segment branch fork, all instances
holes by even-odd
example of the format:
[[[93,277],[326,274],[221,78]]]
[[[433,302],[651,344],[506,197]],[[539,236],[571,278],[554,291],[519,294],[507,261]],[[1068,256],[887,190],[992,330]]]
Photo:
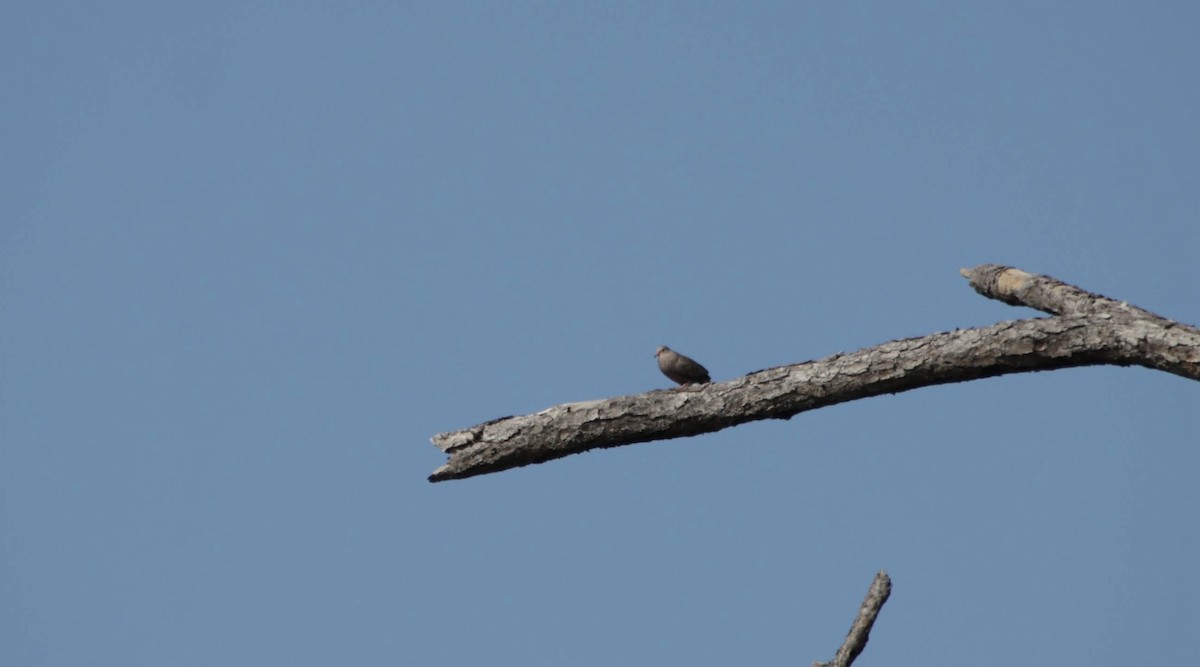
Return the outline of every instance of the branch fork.
[[[552,460],[588,450],[702,434],[757,420],[788,419],[801,412],[859,399],[923,387],[1016,373],[1096,365],[1141,366],[1200,381],[1200,329],[1168,319],[1132,305],[1097,295],[1052,278],[998,265],[984,265],[959,271],[976,291],[989,298],[1050,313],[1053,317],[1001,322],[989,327],[965,329],[888,342],[874,347],[810,362],[764,369],[728,381],[554,406],[535,414],[506,417],[434,436],[431,441],[450,458],[428,478],[433,482],[464,478]]]

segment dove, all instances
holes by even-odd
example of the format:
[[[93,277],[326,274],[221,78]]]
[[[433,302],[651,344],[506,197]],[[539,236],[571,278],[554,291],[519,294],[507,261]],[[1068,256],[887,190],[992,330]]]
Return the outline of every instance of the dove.
[[[660,371],[667,377],[682,386],[699,383],[707,383],[711,381],[708,371],[701,365],[689,357],[679,354],[665,346],[659,346],[655,353]]]

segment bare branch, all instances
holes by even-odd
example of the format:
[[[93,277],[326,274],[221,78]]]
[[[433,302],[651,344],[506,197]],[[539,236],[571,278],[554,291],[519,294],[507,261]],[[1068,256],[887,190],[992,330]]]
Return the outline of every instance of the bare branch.
[[[883,605],[891,594],[891,579],[882,569],[876,575],[873,581],[845,640],[836,653],[834,659],[826,663],[814,662],[814,667],[849,667],[867,645],[872,627]]]
[[[1047,276],[1030,274],[1018,269],[999,265],[986,264],[970,269],[961,269],[960,274],[967,278],[974,289],[982,295],[1016,306],[1025,306],[1056,315],[1068,315],[1083,316],[1103,312],[1119,313],[1124,312],[1135,313],[1143,317],[1160,319],[1165,323],[1171,321],[1148,311],[1089,292]]]
[[[989,327],[942,332],[918,338],[898,340],[848,354],[838,354],[820,360],[762,370],[729,381],[556,406],[535,414],[497,419],[462,430],[435,435],[431,441],[449,455],[449,461],[430,476],[430,482],[463,478],[551,460],[588,450],[701,434],[761,419],[787,419],[801,412],[853,400],[929,386],[1015,373],[1094,365],[1140,365],[1200,381],[1200,329],[1162,318],[1150,312],[1084,291],[1051,278],[993,264],[961,271],[979,293],[1008,303],[1041,309],[1058,316],[997,323]]]

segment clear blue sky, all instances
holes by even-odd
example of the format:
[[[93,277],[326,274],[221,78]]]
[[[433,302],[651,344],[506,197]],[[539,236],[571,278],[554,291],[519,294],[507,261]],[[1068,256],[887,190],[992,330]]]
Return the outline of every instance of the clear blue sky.
[[[1139,368],[1094,368],[1002,378],[883,397],[706,436],[595,452],[478,479],[431,485],[424,478],[445,459],[427,440],[432,434],[556,404],[668,387],[651,357],[661,343],[698,358],[720,379],[904,337],[1037,315],[976,296],[956,270],[986,262],[1014,264],[1192,323],[1200,322],[1200,7],[1195,2],[454,3],[12,2],[0,14],[0,658],[4,667],[104,665],[779,665],[831,658],[876,570],[888,569],[896,585],[860,665],[1199,664],[1200,384]]]

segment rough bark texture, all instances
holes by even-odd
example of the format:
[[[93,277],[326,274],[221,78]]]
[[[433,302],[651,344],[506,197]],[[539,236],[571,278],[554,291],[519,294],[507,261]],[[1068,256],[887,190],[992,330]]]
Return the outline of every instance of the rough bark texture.
[[[457,479],[547,461],[588,450],[699,434],[761,419],[787,419],[801,412],[848,401],[928,386],[1015,373],[1094,365],[1140,365],[1200,381],[1200,329],[1163,318],[1148,311],[1087,292],[1053,279],[998,265],[985,265],[960,272],[980,294],[1011,304],[1027,306],[1051,313],[1054,317],[1002,322],[986,328],[965,329],[888,342],[868,349],[804,363],[761,370],[729,381],[556,406],[535,414],[501,418],[461,430],[435,435],[432,442],[449,455],[449,461],[430,476],[430,482]]]
[[[882,570],[877,573],[843,644],[836,653],[834,659],[826,663],[814,662],[814,667],[849,667],[865,648],[868,642],[871,629],[883,605],[891,595],[891,578]]]

